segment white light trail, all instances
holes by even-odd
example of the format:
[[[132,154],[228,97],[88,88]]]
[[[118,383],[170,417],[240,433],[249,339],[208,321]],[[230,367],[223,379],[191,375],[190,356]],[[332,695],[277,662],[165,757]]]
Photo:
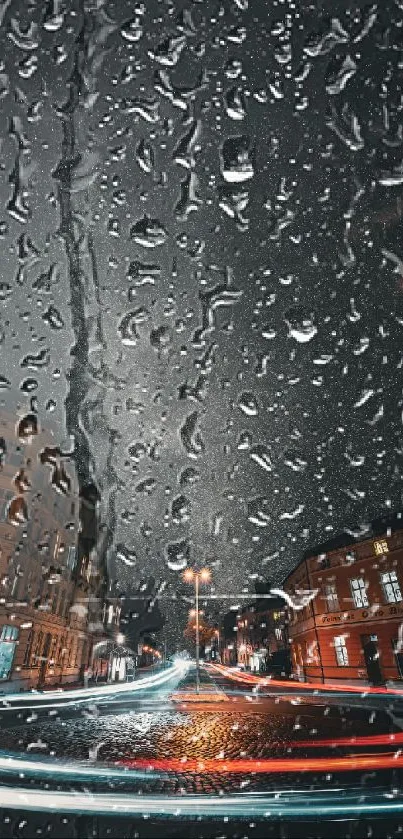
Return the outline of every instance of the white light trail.
[[[16,694],[9,694],[3,697],[0,707],[4,709],[20,710],[37,705],[43,708],[50,707],[54,708],[60,705],[66,706],[104,699],[112,699],[117,696],[128,694],[160,686],[174,678],[182,679],[189,665],[187,661],[176,661],[169,669],[163,671],[141,679],[137,682],[126,682],[122,684],[115,684],[79,689],[67,692],[62,690],[48,691],[42,693]]]
[[[122,815],[126,814],[170,817],[174,816],[179,819],[197,814],[211,817],[260,816],[266,818],[277,815],[301,817],[301,813],[319,816],[333,815],[342,817],[375,814],[382,815],[403,813],[402,799],[388,800],[376,793],[372,799],[364,800],[356,793],[350,796],[346,795],[343,801],[332,795],[331,788],[327,797],[320,795],[319,800],[315,800],[315,795],[311,792],[306,795],[296,793],[288,799],[284,796],[275,797],[268,794],[257,796],[239,795],[229,796],[190,795],[182,796],[135,796],[130,794],[82,793],[62,792],[2,787],[0,791],[2,807],[14,809],[47,812]]]

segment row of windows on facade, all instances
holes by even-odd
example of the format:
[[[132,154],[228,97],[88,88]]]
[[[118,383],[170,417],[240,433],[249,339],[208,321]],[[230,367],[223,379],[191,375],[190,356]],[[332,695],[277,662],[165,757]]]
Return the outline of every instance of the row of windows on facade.
[[[35,587],[35,591],[30,579],[24,580],[22,575],[17,565],[15,577],[9,590],[9,596],[18,602],[33,605],[38,609],[63,618],[67,618],[71,605],[71,593],[67,592],[62,588],[48,583],[41,578],[38,586]],[[23,586],[19,585],[22,580]]]
[[[48,611],[66,618],[69,603],[62,604],[66,592],[55,590],[50,597],[50,591],[45,592],[46,582],[41,576],[38,580],[38,574],[32,568],[26,575],[20,562],[14,567],[14,576],[11,582],[10,576],[6,575],[2,578],[2,586],[9,589],[8,594],[16,599],[39,598],[48,605]],[[91,560],[84,557],[82,561],[81,572],[81,576],[89,582],[92,572],[92,564]],[[68,567],[73,571],[76,561],[76,547],[70,547],[68,553]],[[49,588],[55,583],[61,581],[57,574],[52,584],[49,580]]]
[[[386,603],[395,603],[403,601],[402,595],[396,571],[392,571],[381,573],[380,579],[383,590]],[[356,608],[368,607],[370,605],[367,592],[367,585],[364,578],[359,577],[350,580],[350,585],[353,602]],[[326,585],[325,590],[325,595],[327,602],[329,611],[335,611],[339,610],[339,603],[336,583],[331,583]]]
[[[85,639],[72,636],[68,639],[65,635],[61,636],[55,635],[52,638],[46,658],[49,666],[64,667],[76,667],[81,661],[82,653]],[[36,668],[40,666],[43,655],[46,633],[39,631],[35,634],[32,630],[29,636],[25,652],[23,666]]]
[[[350,565],[356,561],[358,557],[356,551],[352,550],[346,552],[343,556],[337,555],[329,556],[326,554],[322,554],[317,557],[317,562],[321,569],[330,568],[333,564],[339,564],[341,559],[343,564]],[[380,540],[376,540],[373,544],[373,549],[376,556],[383,556],[389,552],[389,547],[388,542],[385,538]],[[395,547],[402,542],[395,537]]]
[[[340,635],[333,638],[332,643],[335,653],[335,657],[337,665],[343,667],[347,667],[350,665],[347,645],[346,640],[349,635]],[[312,663],[319,667],[320,662],[318,645],[316,641],[310,646],[310,648],[306,658],[307,663]],[[399,644],[397,640],[392,641],[393,652],[396,654],[399,650]]]
[[[346,643],[346,638],[345,634],[340,636],[336,636],[333,640],[337,664],[340,666],[349,666],[349,660],[348,651]],[[400,646],[397,639],[392,641],[393,651],[395,655],[400,653]],[[377,640],[377,636],[373,636],[374,639]],[[372,635],[371,638],[372,641]]]
[[[8,516],[7,516],[10,503],[15,497],[15,492],[14,492],[0,488],[0,522],[7,521]],[[62,507],[60,508],[57,501],[55,501],[51,513],[56,520],[65,528],[66,509]],[[74,518],[76,510],[76,503],[73,501],[70,506],[70,515]],[[32,499],[41,501],[43,497],[41,493],[37,493]],[[26,477],[23,470],[20,470],[20,473],[16,476],[22,480]],[[22,491],[16,485],[17,493]],[[30,523],[32,523],[32,519],[30,519]]]
[[[237,626],[239,628],[246,627],[249,625],[250,628],[259,627],[263,628],[267,626],[267,622],[278,622],[284,617],[284,613],[280,612],[267,613],[269,618],[264,618],[260,623],[255,621],[259,621],[259,614],[257,614],[255,619],[247,619],[247,618],[238,621]],[[251,608],[251,612],[253,611]]]
[[[74,667],[81,663],[81,660],[85,639],[74,636],[68,637],[64,635],[60,636],[54,635],[51,640],[46,657],[49,666],[62,667]],[[23,667],[37,668],[42,664],[45,641],[47,633],[40,630],[36,632],[31,628],[27,641],[23,662]],[[11,625],[4,625],[1,630],[0,637],[0,643],[10,644],[11,643],[15,646],[19,636],[19,629]],[[5,674],[0,674],[3,678]]]
[[[77,554],[77,550],[75,546],[69,546],[66,553],[65,551],[65,547],[60,541],[57,536],[56,541],[55,549],[53,553],[55,560],[56,558],[56,554],[66,554],[64,567],[71,572],[74,570],[76,564]],[[50,555],[50,547],[48,541],[37,545],[40,553],[44,553],[46,548],[46,553]],[[14,548],[14,556],[18,556],[24,548],[23,543],[21,542]],[[2,552],[0,548],[0,557]],[[89,559],[89,565],[92,563]]]
[[[384,594],[385,603],[391,604],[401,602],[403,599],[399,581],[395,570],[387,572],[380,573],[380,579]],[[370,606],[367,590],[367,583],[363,577],[358,577],[350,580],[350,587],[354,608],[365,608]],[[336,581],[324,585],[324,598],[326,602],[328,611],[333,612],[341,610]],[[310,613],[308,606],[298,612],[296,610],[293,617],[294,622],[308,618]]]

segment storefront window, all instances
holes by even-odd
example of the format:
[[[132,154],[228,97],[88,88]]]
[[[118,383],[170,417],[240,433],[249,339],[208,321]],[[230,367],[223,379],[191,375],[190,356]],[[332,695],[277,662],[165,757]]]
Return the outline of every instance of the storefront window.
[[[7,679],[10,674],[15,651],[16,643],[18,636],[18,628],[7,625],[2,627],[0,639],[0,679]]]

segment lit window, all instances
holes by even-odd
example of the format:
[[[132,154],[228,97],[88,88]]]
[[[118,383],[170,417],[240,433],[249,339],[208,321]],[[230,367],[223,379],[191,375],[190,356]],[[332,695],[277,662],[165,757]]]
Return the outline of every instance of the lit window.
[[[18,587],[19,579],[21,575],[21,568],[20,564],[18,564],[15,571],[15,574],[11,589],[11,593],[10,591],[11,596],[15,596],[17,599],[17,591]]]
[[[7,625],[2,627],[0,639],[0,679],[8,679],[10,675],[12,668],[16,646],[18,635],[18,628]]]
[[[334,645],[336,657],[337,662],[338,666],[348,666],[349,664],[347,647],[345,641],[345,635],[334,637]]]
[[[333,611],[339,611],[339,604],[336,583],[330,583],[325,586],[325,595],[327,603],[328,611],[332,612]]]
[[[70,570],[74,570],[74,569],[76,562],[76,548],[73,546],[68,547],[67,566]]]
[[[29,666],[31,660],[33,640],[34,638],[34,633],[33,629],[31,629],[28,636],[27,641],[27,645],[25,651],[23,665],[27,667]]]
[[[374,550],[376,555],[382,555],[386,553],[388,553],[389,550],[388,545],[386,540],[382,540],[380,541],[375,541],[374,544]]]
[[[0,639],[2,641],[13,641],[17,640],[18,636],[18,628],[10,625],[6,625],[2,627]]]
[[[36,640],[33,658],[33,666],[38,666],[39,660],[41,656],[43,644],[43,632],[39,631],[37,635]]]
[[[396,572],[394,570],[390,572],[381,574],[381,582],[384,590],[385,598],[388,603],[393,603],[402,601],[402,596]]]
[[[363,578],[351,579],[350,583],[352,595],[355,607],[359,608],[363,607],[367,607],[369,603],[366,590],[366,586],[365,582]]]
[[[108,606],[108,612],[107,623],[110,624],[111,624],[113,620],[114,608],[112,604]]]

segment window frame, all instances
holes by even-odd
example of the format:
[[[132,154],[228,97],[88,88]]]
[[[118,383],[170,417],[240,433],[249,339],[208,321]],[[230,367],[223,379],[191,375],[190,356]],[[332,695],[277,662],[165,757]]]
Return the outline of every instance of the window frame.
[[[333,640],[333,644],[335,652],[336,662],[338,667],[346,667],[350,666],[349,663],[348,649],[345,641],[346,637],[344,634],[340,636],[334,636]]]
[[[5,624],[1,627],[0,642],[14,642],[18,640],[19,632],[19,628],[10,624]]]
[[[340,610],[339,598],[338,596],[337,585],[334,581],[333,583],[325,583],[325,598],[327,606],[327,611],[332,613]],[[333,591],[331,595],[328,590],[328,589],[332,588]]]
[[[30,666],[32,655],[33,647],[35,636],[34,628],[32,626],[28,635],[26,647],[24,655],[23,663],[23,667],[29,668]]]
[[[402,592],[396,570],[392,569],[388,571],[382,571],[380,574],[380,579],[385,601],[388,605],[389,604],[399,603],[403,601],[403,597]],[[394,597],[391,599],[389,598],[387,592],[389,586]],[[384,580],[385,577],[392,577],[394,574],[394,580]],[[398,593],[401,597],[396,597],[396,588]]]
[[[370,604],[369,599],[367,593],[367,588],[364,577],[356,577],[349,580],[352,597],[354,604],[354,608],[368,608]],[[353,583],[357,583],[356,587]],[[355,595],[358,595],[357,599]],[[357,601],[361,600],[361,602]]]

